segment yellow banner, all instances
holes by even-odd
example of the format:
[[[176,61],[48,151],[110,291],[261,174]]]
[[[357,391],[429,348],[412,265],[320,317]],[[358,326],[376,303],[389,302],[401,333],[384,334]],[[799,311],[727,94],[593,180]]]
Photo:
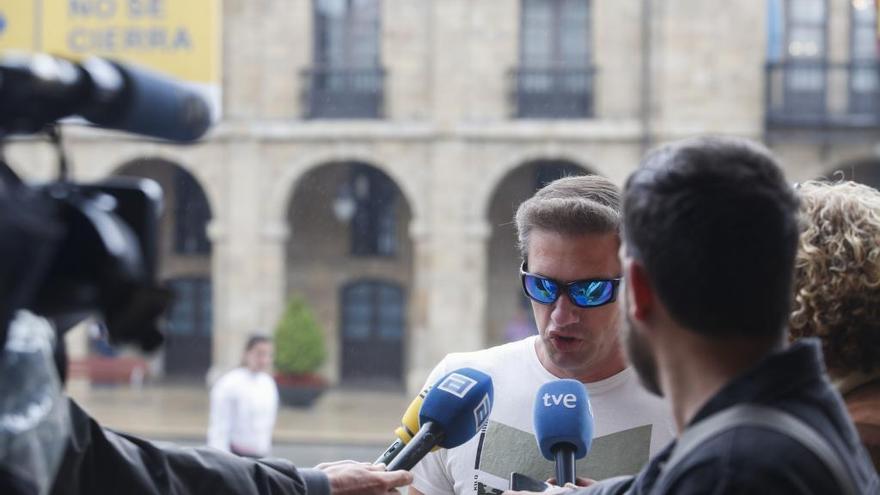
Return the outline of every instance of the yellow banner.
[[[21,50],[34,51],[35,35],[37,31],[36,4],[33,0],[4,0],[0,6],[0,51],[13,50]]]
[[[3,0],[0,10],[0,15],[5,21],[5,28],[0,31],[0,49],[17,49],[46,52],[74,58],[95,55],[137,63],[191,82],[220,86],[220,17],[218,0]]]

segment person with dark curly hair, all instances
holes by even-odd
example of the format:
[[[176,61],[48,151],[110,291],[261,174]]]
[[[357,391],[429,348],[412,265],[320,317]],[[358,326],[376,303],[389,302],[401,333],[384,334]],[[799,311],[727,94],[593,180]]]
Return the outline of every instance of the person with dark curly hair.
[[[797,187],[800,197],[803,228],[796,257],[796,272],[793,310],[790,319],[791,338],[820,337],[828,372],[842,396],[863,442],[870,454],[876,468],[880,471],[880,191],[867,186],[848,181],[834,183],[811,181]]]

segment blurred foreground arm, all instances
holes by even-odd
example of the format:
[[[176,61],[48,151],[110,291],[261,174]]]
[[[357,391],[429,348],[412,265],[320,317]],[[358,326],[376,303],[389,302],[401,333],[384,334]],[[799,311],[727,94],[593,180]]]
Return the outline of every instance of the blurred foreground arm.
[[[71,434],[61,467],[51,491],[51,495],[95,495],[124,493],[128,495],[184,495],[208,493],[215,495],[376,495],[409,483],[411,479],[409,473],[377,471],[359,463],[335,463],[322,465],[315,469],[298,469],[290,462],[280,459],[247,459],[209,448],[189,448],[154,444],[142,439],[104,429],[71,400],[70,405]]]

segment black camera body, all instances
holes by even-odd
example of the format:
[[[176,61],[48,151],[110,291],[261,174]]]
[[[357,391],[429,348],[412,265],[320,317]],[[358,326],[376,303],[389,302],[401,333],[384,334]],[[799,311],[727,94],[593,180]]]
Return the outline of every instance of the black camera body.
[[[50,183],[37,188],[48,200],[56,203],[57,218],[65,228],[59,247],[51,261],[44,280],[37,288],[31,301],[26,307],[36,313],[53,319],[60,329],[67,328],[96,312],[101,316],[107,328],[112,343],[129,343],[149,351],[158,347],[163,342],[157,322],[169,301],[169,293],[157,285],[156,261],[157,225],[162,199],[159,185],[149,179],[118,177],[95,184]]]
[[[201,137],[211,125],[211,112],[206,99],[185,85],[142,68],[92,57],[76,62],[40,54],[0,58],[0,147],[7,135],[45,133],[53,140],[59,155],[59,180],[39,185],[25,184],[0,157],[0,347],[5,343],[8,324],[17,309],[25,309],[52,320],[60,334],[87,317],[96,316],[103,321],[112,344],[132,344],[148,352],[161,344],[160,318],[170,301],[170,292],[157,282],[157,234],[163,194],[157,182],[140,178],[114,177],[95,184],[78,184],[70,181],[56,120],[77,115],[100,127],[125,131],[161,139],[188,143]]]

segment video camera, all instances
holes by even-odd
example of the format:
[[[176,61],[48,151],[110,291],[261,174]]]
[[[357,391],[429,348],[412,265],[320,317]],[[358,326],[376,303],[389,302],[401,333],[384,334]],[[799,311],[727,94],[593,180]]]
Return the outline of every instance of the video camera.
[[[211,123],[211,111],[204,98],[184,85],[144,69],[94,57],[76,62],[41,54],[0,57],[0,350],[6,341],[7,328],[16,311],[24,308],[53,322],[59,335],[92,314],[102,319],[112,343],[133,344],[149,352],[163,342],[157,321],[170,301],[170,293],[158,284],[156,251],[158,219],[163,195],[157,183],[148,179],[118,177],[92,184],[78,184],[70,181],[57,122],[66,117],[81,117],[93,125],[178,142],[191,142],[204,135]],[[47,134],[55,144],[59,158],[58,180],[44,185],[26,185],[3,159],[2,146],[11,134]]]

